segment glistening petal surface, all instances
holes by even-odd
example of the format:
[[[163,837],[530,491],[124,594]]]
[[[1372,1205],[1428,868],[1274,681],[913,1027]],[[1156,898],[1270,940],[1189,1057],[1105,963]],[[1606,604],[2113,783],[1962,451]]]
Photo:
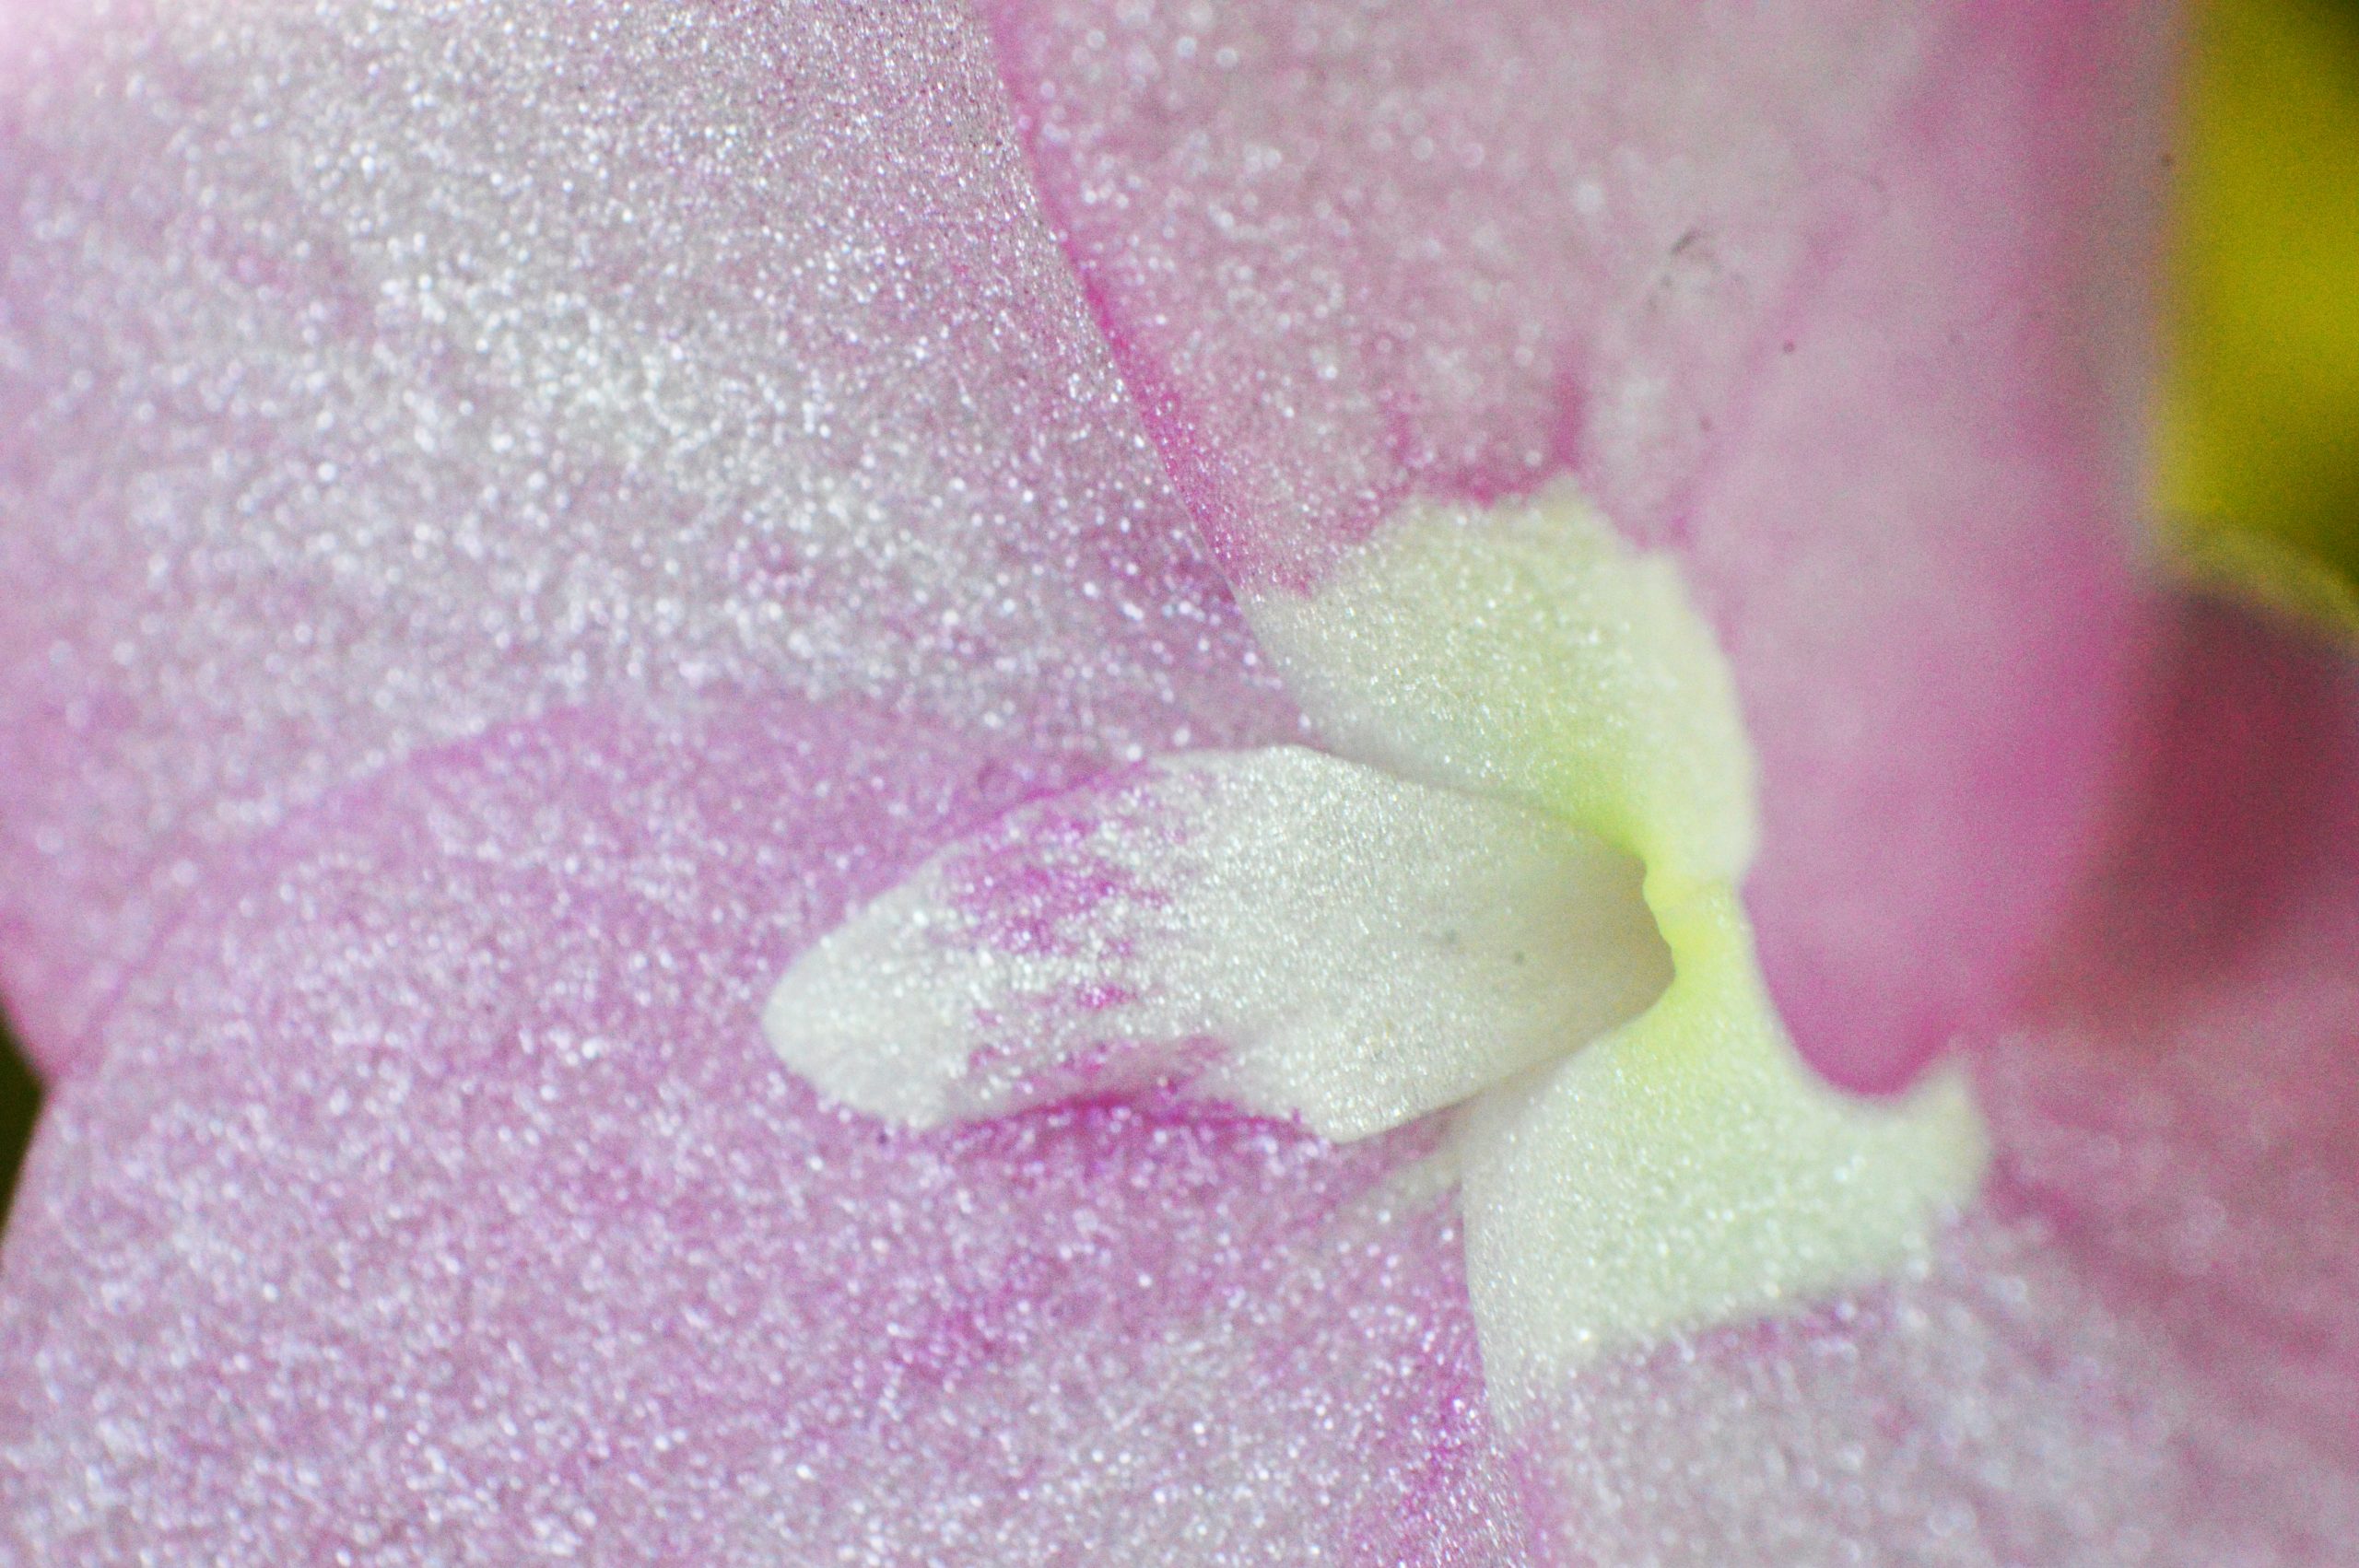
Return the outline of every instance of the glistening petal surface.
[[[759,698],[661,723],[595,710],[557,715],[421,757],[291,819],[237,855],[124,996],[99,1065],[56,1090],[0,1259],[0,1558],[101,1564],[153,1560],[513,1564],[575,1557],[613,1564],[1186,1562],[1515,1564],[1527,1560],[1508,1458],[1490,1441],[1449,1207],[1427,1186],[1389,1190],[1431,1135],[1335,1148],[1285,1126],[1150,1095],[913,1136],[827,1106],[772,1057],[757,1022],[786,959],[917,866],[929,844],[980,830],[1026,792],[1004,753],[862,709]]]
[[[869,699],[1027,741],[1029,754],[1118,758],[1176,744],[1253,743],[1291,734],[1285,702],[1252,677],[1247,641],[1167,484],[1034,195],[983,34],[957,4],[863,8],[241,3],[15,6],[0,56],[0,592],[1,976],[34,1050],[62,1068],[91,1019],[222,848],[401,755],[532,712],[614,696],[661,709],[724,688]]]
[[[2348,1560],[2359,1548],[2359,658],[2236,612],[2180,606],[2106,867],[2077,896],[2071,937],[2044,956],[2034,999],[1972,1057],[1996,1153],[1985,1202],[1942,1242],[1919,1278],[1780,1325],[1723,1330],[1604,1363],[1560,1396],[1553,1449],[1560,1527],[1577,1562],[1762,1565],[1847,1560],[2106,1568],[2236,1562],[2294,1568]]]
[[[1675,553],[1729,653],[1761,764],[1762,854],[1746,890],[1771,990],[1806,1054],[1843,1082],[1890,1087],[1984,1012],[2036,942],[2085,848],[2130,638],[2126,512],[2143,230],[2126,161],[2146,152],[2156,17],[2128,5],[1884,6],[1812,0],[1678,8],[1502,0],[1436,7],[1283,0],[1215,7],[1006,0],[990,9],[1045,196],[1190,509],[1244,588],[1310,591],[1379,521],[1415,500],[1491,502],[1568,472],[1634,544]]]
[[[1267,1123],[1149,1097],[912,1137],[818,1105],[746,1025],[787,958],[950,838],[980,830],[1024,792],[990,752],[876,715],[755,701],[665,725],[575,713],[425,758],[281,825],[208,889],[115,1012],[102,1065],[58,1091],[0,1261],[0,1541],[31,1561],[312,1560],[345,1550],[391,1562],[517,1562],[568,1550],[614,1562],[763,1563],[817,1551],[862,1563],[1163,1560],[1189,1563],[1790,1562],[1848,1555],[1953,1563],[2301,1568],[2359,1545],[2348,1395],[2359,1375],[2359,1158],[2347,1117],[2359,950],[2359,673],[2348,660],[2210,614],[2192,623],[2177,701],[2120,872],[2089,897],[2083,947],[2058,955],[2047,1002],[1987,1049],[1980,1074],[1997,1140],[1993,1194],[1904,1282],[1836,1299],[1796,1321],[1724,1328],[1608,1357],[1543,1399],[1512,1443],[1490,1427],[1451,1211],[1414,1172],[1432,1144],[1410,1136],[1338,1149]]]
[[[1177,1085],[1347,1141],[1396,1128],[1578,1049],[1652,1005],[1671,977],[1671,956],[1643,900],[1637,860],[1558,820],[1506,802],[1429,786],[1296,746],[1175,755],[1028,806],[946,848],[797,957],[765,1005],[764,1028],[784,1061],[826,1094],[908,1127],[1002,1116],[1043,1104]]]
[[[1593,1367],[1512,1445],[1489,1426],[1451,1211],[1416,1179],[1420,1133],[1339,1150],[1263,1121],[1148,1097],[911,1138],[825,1108],[777,1067],[752,1025],[770,982],[810,942],[956,839],[1130,753],[1299,739],[1201,554],[1117,378],[1030,209],[980,34],[957,10],[288,7],[190,3],[5,12],[8,239],[6,475],[8,981],[68,1076],[0,1256],[0,1546],[32,1561],[703,1562],[1353,1563],[1872,1560],[2294,1567],[2359,1552],[2352,1462],[2354,956],[2353,681],[2349,663],[2232,621],[2199,620],[2127,867],[2089,899],[2048,1002],[1987,1054],[2001,1183],[1916,1280],[1790,1323],[1691,1336]],[[1922,261],[2032,241],[2019,160],[1984,122],[1909,182],[1869,158],[1860,197],[1933,217],[1828,275],[1843,333],[1806,333],[1763,398],[1785,435],[1710,482],[1715,603],[1743,684],[1843,671],[1793,651],[1919,650],[1912,618],[1988,632],[1966,654],[2052,669],[1990,581],[2071,582],[2084,536],[2022,523],[2094,474],[2015,435],[2094,404],[2015,271],[1976,289]],[[1845,769],[1972,763],[1972,745],[1882,720],[1973,666],[1892,660],[1837,745],[1747,686],[1769,770],[1770,854],[1801,786],[1782,746],[1825,765],[1830,814],[1860,807]],[[1923,117],[2040,104],[2006,61],[2051,13],[2013,8],[1943,59],[1994,63]],[[2031,542],[1911,598],[1917,553],[1851,548],[1897,514],[1941,538]],[[1735,99],[1706,70],[1661,112],[1701,131]],[[1696,254],[1672,194],[1632,253]],[[2022,678],[2042,725],[2079,737],[2075,694]],[[1802,502],[1866,496],[1856,534],[1819,537]],[[1636,534],[1652,505],[1589,467],[1588,486]],[[2036,854],[2037,826],[1927,825]],[[1629,181],[1634,199],[1682,190],[1675,159]],[[1792,60],[1740,28],[1730,66]],[[2036,133],[2062,157],[2083,145],[2069,114]],[[2075,778],[2071,748],[2024,760]],[[1786,618],[1737,615],[1749,589]]]

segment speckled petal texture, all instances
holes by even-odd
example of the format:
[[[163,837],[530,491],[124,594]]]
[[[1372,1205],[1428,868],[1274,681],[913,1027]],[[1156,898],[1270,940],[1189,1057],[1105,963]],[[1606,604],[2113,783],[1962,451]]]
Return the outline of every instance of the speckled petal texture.
[[[852,712],[748,701],[660,729],[584,713],[492,736],[341,796],[257,843],[213,885],[116,1009],[101,1069],[65,1086],[13,1226],[0,1321],[0,1531],[30,1561],[128,1562],[147,1548],[183,1561],[486,1562],[1122,1562],[1177,1539],[1203,1562],[1392,1562],[1400,1541],[1433,1539],[1445,1562],[1515,1562],[1521,1520],[1485,1421],[1449,1217],[1433,1197],[1388,1208],[1381,1185],[1415,1142],[1337,1153],[1298,1133],[1198,1109],[1107,1105],[921,1138],[829,1111],[779,1065],[752,1021],[785,958],[890,880],[915,845],[976,824],[1019,788],[1003,761]]]
[[[0,416],[0,732],[8,735],[0,846],[0,966],[34,1047],[53,1064],[78,1053],[86,1023],[221,847],[405,753],[546,708],[616,696],[656,706],[716,684],[865,698],[1054,752],[1109,756],[1292,734],[1285,704],[1256,681],[1238,622],[1169,490],[1034,197],[982,33],[953,6],[300,6],[193,1],[19,19],[57,35],[45,55],[20,40],[5,68]]]
[[[2208,615],[2197,620],[2131,859],[2084,910],[2089,941],[2057,960],[2047,1000],[1985,1053],[2001,1174],[1928,1275],[1776,1329],[1728,1330],[1596,1367],[1511,1449],[1487,1425],[1449,1202],[1402,1174],[1417,1138],[1342,1150],[1198,1106],[1105,1104],[919,1137],[819,1108],[746,1024],[779,964],[925,842],[981,820],[1020,789],[999,758],[870,715],[760,701],[714,703],[661,728],[584,712],[416,761],[260,838],[213,883],[112,1014],[104,1065],[65,1086],[18,1202],[0,1301],[0,1536],[25,1562],[284,1561],[972,1563],[1617,1563],[2324,1564],[2359,1546],[2350,1395],[2359,1379],[2359,1154],[2348,1113],[2359,1020],[2359,669]],[[2312,810],[2269,808],[2296,780]]]
[[[1600,1370],[1567,1396],[1555,1441],[1572,1479],[1556,1515],[1585,1562],[1637,1565],[1872,1562],[2099,1568],[2234,1563],[2328,1568],[2359,1551],[2359,659],[2201,606],[2179,614],[2106,868],[2078,896],[2069,938],[2045,957],[2033,1000],[1974,1054],[1997,1157],[1986,1200],[1947,1240],[1928,1277],[1776,1328],[1728,1329]]]
[[[2109,12],[1784,5],[1634,22],[1624,6],[1071,10],[848,6],[11,0],[0,35],[0,986],[58,1081],[0,1255],[0,1563],[979,1565],[1951,1563],[2005,1568],[2297,1568],[2359,1558],[2359,669],[2224,613],[2177,610],[2154,720],[2135,746],[2107,733],[2131,610],[2109,510],[2111,403],[2081,273],[2124,23]],[[1404,496],[1511,492],[1565,465],[1636,542],[1676,554],[1727,644],[1763,760],[1766,845],[1752,895],[1770,965],[1823,1064],[1880,1081],[1984,1005],[2069,874],[2105,755],[2126,760],[2117,843],[2012,1024],[1973,1035],[1996,1175],[1924,1272],[1773,1327],[1731,1328],[1601,1361],[1509,1435],[1493,1423],[1432,1124],[1337,1148],[1282,1123],[1145,1093],[918,1135],[822,1105],[762,1039],[761,1001],[800,952],[961,836],[1146,755],[1304,739],[1226,585],[1300,587]]]
[[[2142,144],[2156,102],[2142,53],[2151,17],[2124,5],[1374,5],[1339,0],[1113,6],[1085,0],[1009,0],[992,8],[1045,194],[1187,501],[1233,575],[1312,588],[1349,543],[1414,496],[1493,499],[1567,469],[1634,544],[1677,554],[1731,659],[1761,760],[1763,852],[1746,890],[1770,987],[1806,1055],[1844,1082],[1890,1088],[1990,1006],[2070,878],[2096,792],[2124,666],[2127,454],[2103,350],[2142,274],[2112,252],[2123,216],[2111,150]]]

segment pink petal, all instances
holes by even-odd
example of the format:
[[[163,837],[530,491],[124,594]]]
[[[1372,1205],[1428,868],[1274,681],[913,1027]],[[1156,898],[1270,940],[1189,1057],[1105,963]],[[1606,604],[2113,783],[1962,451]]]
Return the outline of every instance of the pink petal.
[[[1233,577],[1308,589],[1351,542],[1413,496],[1496,497],[1568,468],[1637,544],[1677,552],[1730,650],[1762,764],[1765,848],[1748,891],[1773,991],[1806,1051],[1843,1081],[1888,1087],[1990,1007],[2051,913],[2082,849],[2118,700],[2129,621],[2121,509],[2125,387],[2106,380],[2140,270],[2085,237],[2124,232],[2108,151],[2141,129],[2150,26],[2128,6],[1902,7],[1823,3],[1678,8],[1549,4],[1368,7],[1344,0],[1202,7],[1006,0],[995,25],[1045,195],[1184,497]]]
[[[1685,32],[1626,72],[1628,146],[1686,151],[1631,180],[1604,262],[1557,274],[1509,245],[1485,295],[1447,257],[1343,288],[1335,341],[1367,349],[1382,441],[1312,402],[1184,450],[1226,373],[1152,375],[1048,152],[1039,158],[1126,358],[1119,374],[1031,199],[981,35],[955,11],[494,11],[6,13],[0,362],[2,963],[52,1059],[72,1059],[0,1258],[0,1554],[43,1560],[850,1562],[1500,1562],[1930,1557],[1963,1562],[2310,1563],[2358,1550],[2351,1046],[2359,1039],[2359,680],[2348,664],[2222,617],[2197,617],[2125,871],[2093,895],[2036,1011],[1985,1058],[2003,1182],[1929,1277],[1784,1328],[1722,1331],[1599,1368],[1541,1430],[1502,1438],[1486,1416],[1449,1205],[1416,1182],[1421,1129],[1340,1151],[1270,1124],[1149,1095],[915,1138],[824,1109],[768,1056],[754,1017],[791,956],[957,835],[1131,754],[1294,735],[1186,521],[1192,511],[1232,567],[1309,574],[1365,490],[1512,488],[1566,461],[1641,541],[1681,551],[1735,655],[1772,790],[1755,907],[1820,1060],[1862,1080],[1895,1071],[2010,959],[2071,856],[2127,612],[2104,539],[2100,396],[2058,235],[2082,208],[2078,95],[2110,47],[2025,8],[1947,34],[1920,73],[1830,70],[1813,29]],[[1510,58],[1470,15],[1463,46],[1379,51],[1467,115],[1520,120],[1546,95],[1464,85]],[[1649,289],[1696,226],[1730,237],[1702,279],[1675,265],[1661,318],[1522,298],[1519,288]],[[1267,537],[1223,521],[1227,486],[1296,485]],[[1545,233],[1552,204],[1472,181],[1468,215]],[[1790,157],[1704,134],[1730,108],[1790,131]],[[1328,331],[1243,314],[1235,342],[1277,357]],[[1997,152],[1965,104],[2059,119]],[[1209,273],[1241,312],[1278,274]],[[1825,206],[1828,230],[1786,247],[1778,216]],[[1869,974],[1810,978],[1828,942]]]
[[[1095,757],[1285,737],[1292,725],[1168,486],[1034,195],[984,38],[957,6],[741,10],[485,5],[390,14],[366,7],[10,6],[0,54],[0,978],[35,1048],[58,1067],[226,846],[409,752],[556,706],[610,699],[664,707],[723,687],[858,696]]]
[[[2036,999],[1977,1056],[1999,1156],[1989,1199],[1950,1239],[1931,1276],[1776,1328],[1727,1330],[1601,1368],[1568,1393],[1544,1442],[1567,1478],[1555,1504],[1559,1528],[1590,1560],[1626,1565],[1846,1561],[2080,1565],[2324,1564],[2359,1553],[2359,664],[2225,610],[2196,606],[2179,615],[2136,791],[2117,822],[2107,872],[2080,895],[2071,936],[2044,962]]]
[[[1430,1129],[1340,1151],[1275,1125],[1156,1100],[1054,1111],[921,1137],[826,1108],[770,1056],[755,1019],[784,960],[908,868],[927,843],[973,826],[1039,783],[989,747],[860,712],[764,698],[660,727],[589,711],[512,729],[421,760],[289,819],[211,882],[111,1015],[103,1061],[60,1091],[12,1223],[0,1298],[0,1558],[98,1563],[165,1556],[275,1562],[519,1562],[570,1553],[603,1563],[1145,1562],[1520,1562],[1512,1478],[1488,1434],[1449,1205],[1429,1188],[1386,1198],[1387,1176],[1431,1144]]]
[[[2179,691],[2122,873],[2095,891],[2042,1004],[1986,1057],[2001,1176],[1931,1276],[1780,1327],[1725,1330],[1601,1364],[1567,1388],[1555,1419],[1505,1444],[1488,1427],[1448,1201],[1392,1183],[1426,1145],[1416,1133],[1340,1150],[1266,1124],[1148,1098],[917,1137],[827,1110],[772,1064],[750,1021],[780,963],[941,841],[1050,782],[973,743],[860,711],[768,699],[713,705],[667,726],[584,711],[433,755],[295,817],[223,869],[112,1015],[103,1065],[65,1085],[19,1201],[0,1283],[0,1539],[31,1561],[128,1562],[143,1551],[246,1561],[515,1562],[570,1546],[604,1562],[767,1562],[843,1549],[853,1562],[988,1563],[1174,1562],[1438,1563],[1889,1561],[2294,1564],[2337,1560],[2359,1541],[2350,1412],[2359,1371],[2359,1149],[2348,1113],[2359,996],[2359,668],[2214,614],[2192,620]]]

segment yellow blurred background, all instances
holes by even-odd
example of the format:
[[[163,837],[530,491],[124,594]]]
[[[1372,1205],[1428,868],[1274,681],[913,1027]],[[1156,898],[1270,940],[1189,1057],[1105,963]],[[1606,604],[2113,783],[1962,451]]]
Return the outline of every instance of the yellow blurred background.
[[[2359,0],[2198,0],[2189,18],[2185,126],[2177,147],[2168,326],[2170,352],[2157,425],[2155,517],[2175,559],[2198,577],[2359,638]],[[0,1035],[0,1210],[36,1107],[37,1089]]]
[[[2170,271],[2170,356],[2157,432],[2157,514],[2167,537],[2192,570],[2359,634],[2359,0],[2214,0],[2193,10]]]

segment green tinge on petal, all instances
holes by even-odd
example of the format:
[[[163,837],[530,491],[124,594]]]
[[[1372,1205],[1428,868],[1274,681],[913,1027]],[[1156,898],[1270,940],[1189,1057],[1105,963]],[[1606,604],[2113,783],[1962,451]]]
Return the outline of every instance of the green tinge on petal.
[[[1755,816],[1752,763],[1726,661],[1670,559],[1633,552],[1568,483],[1490,508],[1420,502],[1391,521],[1309,599],[1272,591],[1244,603],[1257,635],[1326,741],[1342,754],[1424,780],[1504,797],[1562,817],[1634,852],[1650,867],[1732,881],[1751,860]]]
[[[1673,980],[1649,1012],[1464,1105],[1456,1124],[1472,1292],[1494,1396],[1507,1410],[1607,1348],[1783,1308],[1901,1267],[1924,1251],[1939,1213],[1973,1194],[1986,1160],[1982,1124],[1962,1073],[1940,1073],[1896,1103],[1855,1098],[1826,1085],[1795,1055],[1755,969],[1752,934],[1735,891],[1751,856],[1755,824],[1752,755],[1726,660],[1671,559],[1632,551],[1568,483],[1492,508],[1421,502],[1390,521],[1309,599],[1268,592],[1246,603],[1254,627],[1328,743],[1347,755],[1421,779],[1501,796],[1552,813],[1637,854],[1648,868],[1644,895],[1672,956]]]
[[[804,955],[779,985],[764,1021],[777,1049],[825,1093],[912,1125],[1008,1113],[1069,1091],[1183,1078],[1200,1089],[1351,1139],[1454,1105],[1473,1301],[1495,1398],[1508,1412],[1605,1348],[1782,1307],[1899,1267],[1923,1251],[1940,1211],[1972,1194],[1986,1157],[1980,1120],[1961,1076],[1938,1076],[1898,1103],[1856,1100],[1821,1082],[1792,1051],[1755,969],[1752,936],[1735,890],[1753,849],[1752,760],[1727,663],[1671,560],[1632,552],[1567,484],[1498,507],[1415,505],[1360,548],[1314,597],[1265,594],[1247,605],[1259,633],[1337,756],[1292,747],[1175,756],[1012,816],[939,855]]]
[[[1826,1086],[1792,1052],[1753,964],[1751,931],[1732,892],[1724,885],[1649,889],[1677,967],[1672,987],[1649,1012],[1555,1066],[1469,1104],[1458,1125],[1470,1284],[1495,1400],[1508,1412],[1599,1353],[1674,1332],[1790,1309],[1839,1288],[1895,1273],[1923,1255],[1941,1215],[1972,1197],[1988,1156],[1982,1122],[1960,1068],[1945,1068],[1897,1101],[1860,1099]]]

